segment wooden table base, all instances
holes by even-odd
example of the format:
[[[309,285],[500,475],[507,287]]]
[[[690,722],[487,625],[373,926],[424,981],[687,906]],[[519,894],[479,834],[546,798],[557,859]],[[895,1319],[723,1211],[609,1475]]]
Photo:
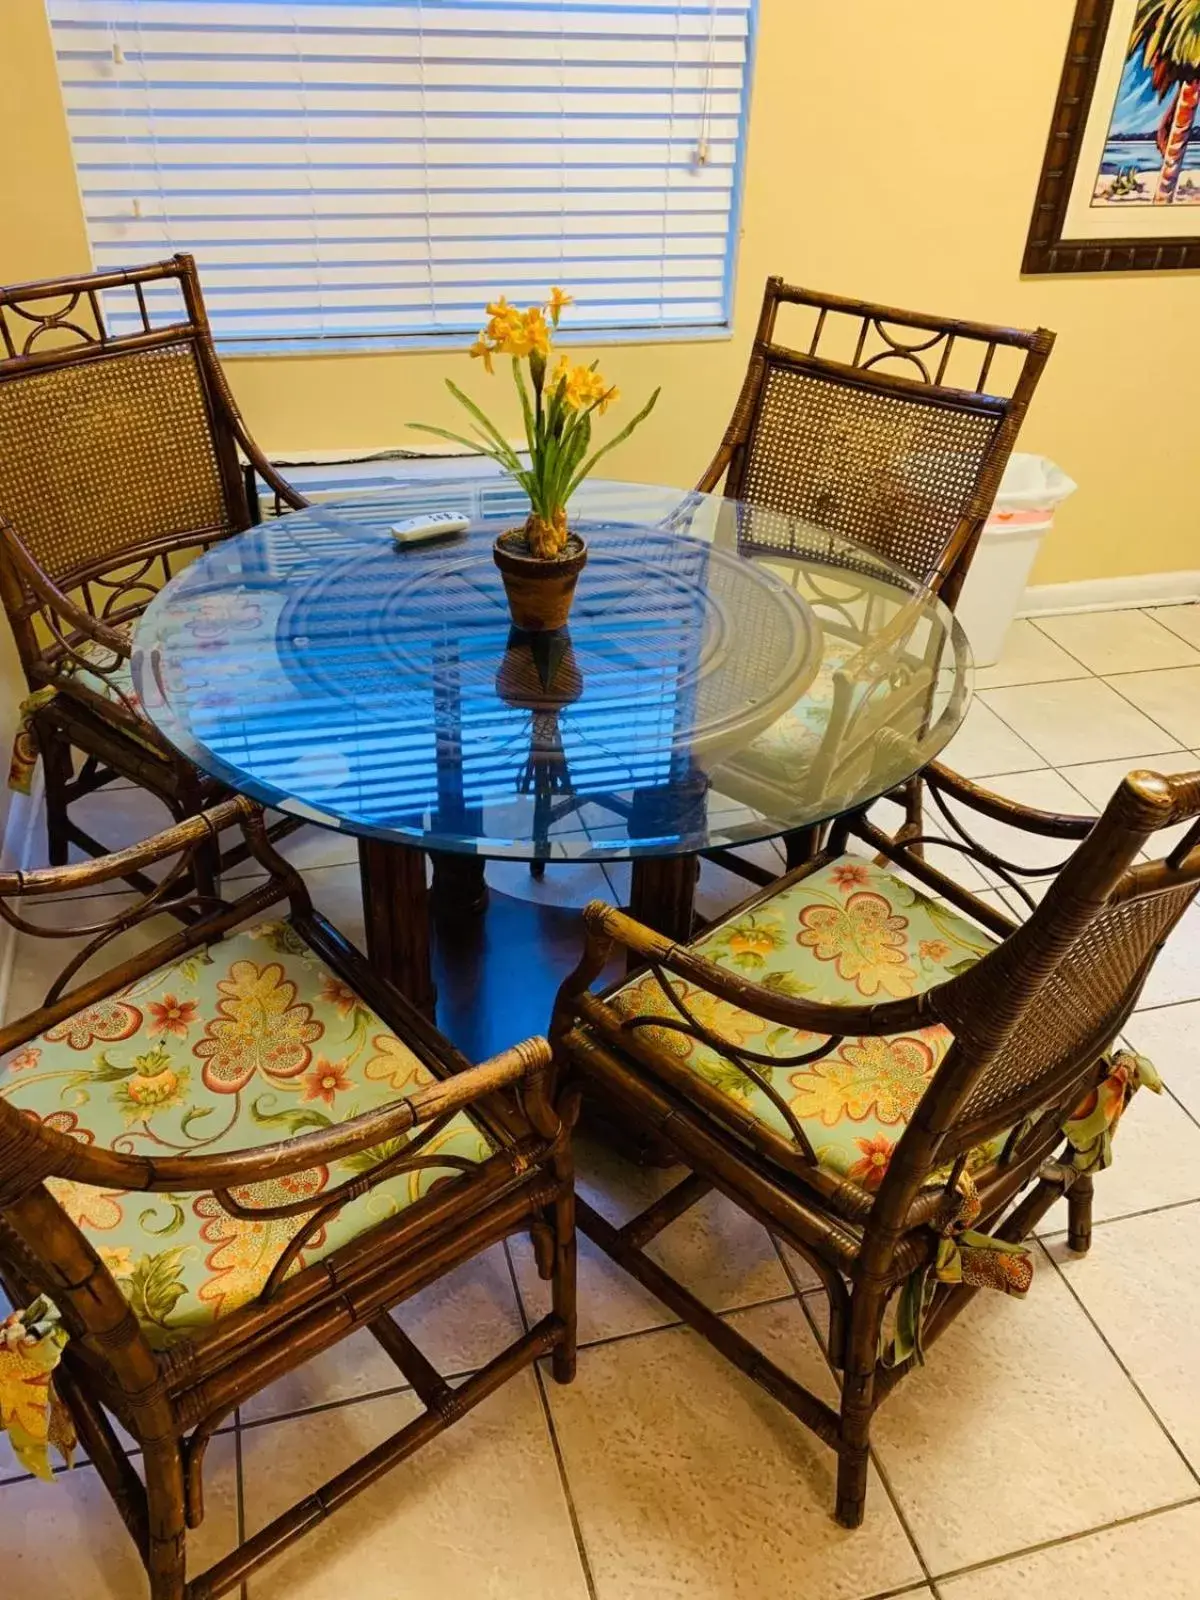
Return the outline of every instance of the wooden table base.
[[[432,897],[434,914],[439,920],[452,921],[459,918],[480,915],[488,904],[488,891],[485,879],[486,862],[482,857],[446,852],[431,853],[433,865]]]
[[[658,858],[637,857],[632,862],[630,915],[648,927],[678,943],[685,943],[691,938],[694,920],[694,900],[699,871],[699,857],[690,855]]]
[[[370,961],[424,1014],[433,1020],[436,1012],[436,990],[433,979],[430,921],[425,852],[418,848],[360,837],[359,850],[367,952]]]
[[[367,954],[378,970],[432,1020],[436,1012],[436,988],[433,977],[432,923],[435,919],[448,939],[454,939],[454,923],[479,916],[487,906],[486,862],[478,857],[445,853],[433,854],[432,892],[427,885],[426,852],[414,847],[361,837],[359,847]],[[692,935],[694,897],[699,868],[698,857],[687,856],[656,859],[638,858],[632,864],[630,914],[670,939],[684,944]]]

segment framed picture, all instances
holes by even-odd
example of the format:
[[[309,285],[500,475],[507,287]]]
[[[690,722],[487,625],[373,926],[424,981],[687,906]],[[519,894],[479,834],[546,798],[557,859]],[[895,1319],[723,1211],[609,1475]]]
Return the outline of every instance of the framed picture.
[[[1027,274],[1200,269],[1200,0],[1078,0],[1022,267]]]

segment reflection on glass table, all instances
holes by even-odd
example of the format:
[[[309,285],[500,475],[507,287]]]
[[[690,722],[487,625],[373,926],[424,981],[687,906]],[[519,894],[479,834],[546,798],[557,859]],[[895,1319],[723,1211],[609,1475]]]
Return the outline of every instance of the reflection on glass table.
[[[424,895],[423,851],[433,852],[443,895],[480,904],[483,860],[635,860],[635,908],[672,936],[687,931],[696,854],[807,828],[889,791],[934,757],[961,721],[969,690],[969,659],[961,632],[938,601],[863,548],[789,518],[704,495],[644,486],[592,483],[577,498],[573,519],[591,546],[567,631],[539,639],[512,631],[490,546],[496,532],[521,520],[523,500],[514,485],[482,481],[403,488],[345,498],[268,522],[217,547],[175,578],[149,606],[134,635],[134,684],[147,713],[169,740],[207,772],[285,812],[363,838],[371,942],[394,974],[428,955],[394,949],[408,938],[382,896]],[[440,544],[396,549],[387,530],[394,521],[436,507],[471,517],[466,535]]]

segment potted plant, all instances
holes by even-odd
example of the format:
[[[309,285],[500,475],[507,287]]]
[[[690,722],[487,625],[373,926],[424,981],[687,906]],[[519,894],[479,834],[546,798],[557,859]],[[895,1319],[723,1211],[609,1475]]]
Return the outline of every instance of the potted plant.
[[[492,375],[495,356],[509,356],[524,418],[528,465],[483,410],[449,378],[446,387],[471,416],[474,438],[422,423],[411,426],[486,453],[520,484],[530,499],[530,513],[523,526],[498,535],[492,553],[503,580],[513,624],[528,632],[552,631],[566,624],[579,573],[587,561],[587,543],[568,526],[568,506],[572,495],[604,455],[628,438],[653,409],[660,391],[656,390],[642,410],[609,442],[592,451],[593,417],[618,399],[618,391],[598,373],[598,361],[573,366],[564,355],[551,367],[554,338],[563,309],[574,302],[561,289],[553,288],[546,303],[521,310],[502,297],[487,306],[488,322],[469,351]]]

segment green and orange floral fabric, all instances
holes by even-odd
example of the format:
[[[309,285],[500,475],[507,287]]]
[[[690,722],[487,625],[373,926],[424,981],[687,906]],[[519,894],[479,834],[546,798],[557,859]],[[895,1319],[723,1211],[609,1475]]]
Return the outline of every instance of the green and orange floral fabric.
[[[80,658],[93,661],[100,670],[93,671],[69,658],[64,662],[61,687],[69,692],[71,679],[75,679],[97,694],[113,702],[114,706],[137,706],[137,699],[132,686],[132,669],[129,660],[116,656],[112,650],[93,641],[85,641],[77,647]],[[34,715],[60,692],[60,685],[50,684],[33,691],[21,701],[19,707],[20,719],[11,752],[8,787],[15,792],[27,794],[32,792],[33,780],[40,754],[33,728]]]
[[[934,1259],[911,1274],[903,1283],[896,1300],[893,1333],[881,1338],[881,1358],[885,1366],[898,1365],[912,1357],[924,1364],[923,1333],[924,1317],[938,1284],[989,1288],[1021,1299],[1028,1293],[1033,1279],[1033,1256],[1027,1247],[972,1230],[971,1224],[980,1217],[982,1206],[973,1178],[965,1171],[959,1175],[955,1187],[944,1194],[929,1225],[938,1240]],[[933,1175],[927,1186],[945,1182],[948,1174]]]
[[[1107,1078],[1087,1095],[1064,1126],[1063,1131],[1073,1151],[1072,1162],[1077,1171],[1093,1173],[1106,1169],[1112,1162],[1112,1141],[1120,1120],[1137,1090],[1144,1087],[1157,1094],[1162,1094],[1163,1084],[1157,1070],[1147,1058],[1129,1051],[1121,1051],[1114,1055]]]
[[[0,1431],[8,1434],[17,1460],[25,1469],[46,1480],[53,1477],[48,1448],[53,1444],[70,1466],[77,1441],[71,1417],[55,1395],[52,1377],[68,1338],[55,1306],[44,1297],[0,1320]]]
[[[327,968],[285,922],[260,925],[159,970],[48,1030],[0,1063],[0,1094],[20,1110],[79,1140],[138,1155],[205,1153],[255,1146],[336,1124],[394,1101],[432,1079],[427,1068],[360,998]],[[109,1191],[53,1178],[47,1185],[107,1263],[153,1343],[161,1344],[202,1328],[258,1295],[281,1252],[305,1219],[238,1221],[210,1194],[154,1195]],[[456,1169],[428,1167],[394,1177],[337,1212],[303,1250],[297,1267],[310,1264],[416,1201]],[[402,1147],[398,1141],[335,1164],[233,1191],[242,1206],[274,1206],[323,1192],[374,1166]],[[479,1162],[490,1156],[490,1143],[468,1116],[460,1113],[422,1151]]]
[[[775,991],[829,1004],[859,1004],[908,996],[942,983],[979,959],[992,947],[989,936],[945,905],[933,901],[901,879],[866,860],[845,856],[699,938],[693,948],[714,962]],[[949,1047],[952,1035],[940,1025],[903,1035],[847,1038],[826,1057],[801,1068],[755,1064],[803,1127],[822,1167],[874,1191],[881,1183],[897,1141]],[[674,976],[670,981],[678,998],[707,1031],[760,1055],[788,1058],[817,1049],[823,1036],[773,1024]],[[758,1085],[714,1048],[678,1030],[649,1026],[643,1035],[787,1139],[792,1137],[785,1118]],[[626,984],[610,1001],[622,1016],[681,1017],[652,973]],[[1002,1135],[977,1152],[979,1164],[994,1157],[1004,1145]]]
[[[847,666],[861,646],[825,635],[824,654],[818,673],[799,702],[773,723],[749,745],[750,752],[782,759],[790,765],[811,760],[820,750],[827,735],[833,708],[836,673]]]

